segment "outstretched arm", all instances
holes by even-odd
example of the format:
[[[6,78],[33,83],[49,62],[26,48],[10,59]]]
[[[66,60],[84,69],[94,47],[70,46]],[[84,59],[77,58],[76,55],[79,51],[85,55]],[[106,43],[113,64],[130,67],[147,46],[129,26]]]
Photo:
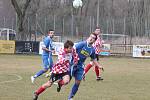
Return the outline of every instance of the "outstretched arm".
[[[76,65],[78,62],[79,58],[77,53],[75,49],[73,49],[73,56],[74,60],[73,58],[73,63]]]
[[[104,72],[104,68],[100,65],[96,59],[95,50],[93,48],[93,51],[91,55],[90,56],[92,60],[94,65],[99,67],[100,70],[101,68]]]
[[[97,66],[98,66],[100,70],[101,68],[103,72],[104,70],[104,68],[99,64],[97,60],[93,60],[93,63]]]

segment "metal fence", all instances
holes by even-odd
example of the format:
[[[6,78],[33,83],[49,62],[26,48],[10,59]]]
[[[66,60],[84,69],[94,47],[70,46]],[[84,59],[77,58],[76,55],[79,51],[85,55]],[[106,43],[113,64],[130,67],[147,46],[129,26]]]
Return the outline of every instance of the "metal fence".
[[[47,16],[37,15],[29,17],[31,16],[26,17],[24,26],[26,31],[27,32],[31,34],[40,33],[45,35],[50,28],[53,28],[59,35],[63,35],[64,37],[69,35],[70,36],[86,36],[94,30],[96,26],[96,17],[94,16],[75,16],[77,15],[71,16],[63,16],[51,15]],[[138,19],[139,22],[135,21],[136,19],[137,18],[127,17],[109,18],[102,18],[100,17],[99,23],[102,30],[104,34],[118,34],[127,35],[132,37],[136,37],[137,36],[141,37],[145,36],[150,38],[150,32],[149,27],[150,29],[150,23],[148,23],[148,20],[145,20],[141,25],[141,23],[143,19]],[[3,28],[10,28],[16,30],[17,23],[16,25],[17,16],[16,18],[12,18],[2,17],[4,18],[0,18],[0,27]]]
[[[77,23],[77,16],[63,16],[52,15],[46,16],[36,15],[35,18],[27,17],[25,21],[25,28],[27,33],[27,39],[25,40],[32,41],[41,41],[43,36],[47,34],[48,29],[53,28],[55,29],[56,35],[60,36],[62,38],[58,40],[60,40],[63,42],[69,39],[73,40],[75,42],[80,41],[86,39],[89,35],[95,29],[96,25],[96,17],[94,16],[89,16],[83,17],[85,16],[79,16],[82,18],[78,19],[80,22],[80,27],[78,30]],[[131,55],[132,51],[132,45],[135,44],[150,44],[150,31],[148,30],[150,26],[148,22],[145,23],[145,27],[138,25],[137,26],[138,22],[134,23],[134,18],[128,18],[122,17],[124,18],[116,18],[112,19],[108,18],[100,18],[99,22],[103,33],[103,38],[106,42],[107,43],[111,44],[111,52],[115,55]],[[17,27],[16,20],[18,18],[9,18],[3,17],[5,18],[0,18],[0,27],[4,27],[9,28],[16,30],[16,25]],[[144,19],[140,19],[139,18],[139,23],[140,21]],[[139,32],[138,28],[140,28]]]
[[[133,45],[129,44],[111,44],[110,48],[111,46],[110,51],[112,56],[130,56],[131,58],[133,51]]]

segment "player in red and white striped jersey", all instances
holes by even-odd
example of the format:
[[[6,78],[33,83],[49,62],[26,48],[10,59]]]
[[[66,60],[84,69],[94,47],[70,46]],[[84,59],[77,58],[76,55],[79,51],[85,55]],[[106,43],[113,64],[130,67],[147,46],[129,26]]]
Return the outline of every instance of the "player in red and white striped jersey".
[[[67,40],[64,44],[64,49],[62,49],[59,51],[58,60],[55,65],[54,65],[52,69],[52,73],[50,78],[48,82],[45,83],[34,92],[34,95],[33,100],[37,100],[39,95],[46,89],[49,87],[53,86],[52,85],[55,81],[59,81],[59,88],[56,90],[59,92],[62,85],[65,85],[69,83],[70,79],[70,71],[69,73],[70,67],[70,61],[72,58],[73,57],[74,64],[77,64],[78,62],[78,55],[73,47],[74,43],[71,41]]]
[[[72,50],[69,54],[66,49],[61,49],[58,56],[58,60],[55,65],[54,65],[52,69],[52,73],[57,74],[65,73],[65,72],[69,71],[70,63],[72,61],[70,61],[72,58],[73,57],[75,62],[76,60],[77,62],[78,58],[77,54],[75,50],[76,49],[72,49]]]
[[[104,42],[101,38],[100,36],[101,32],[101,29],[98,27],[96,28],[94,33],[97,35],[97,39],[93,45],[93,46],[95,49],[95,50],[97,61],[99,61],[99,53],[102,47]],[[103,80],[102,76],[101,78],[101,73],[102,71],[100,70],[103,70],[98,68],[100,67],[96,66],[95,66],[96,80]],[[89,64],[88,63],[84,70],[84,76],[86,74],[93,65],[93,64],[92,60]]]

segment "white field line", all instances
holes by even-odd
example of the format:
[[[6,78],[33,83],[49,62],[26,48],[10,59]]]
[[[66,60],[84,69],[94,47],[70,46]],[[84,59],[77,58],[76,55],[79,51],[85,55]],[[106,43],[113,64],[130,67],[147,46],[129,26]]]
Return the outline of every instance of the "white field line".
[[[23,79],[20,75],[16,74],[6,74],[9,75],[16,76],[17,78],[18,79],[7,80],[9,81],[4,81],[0,82],[0,84],[7,83],[9,83],[22,80]]]

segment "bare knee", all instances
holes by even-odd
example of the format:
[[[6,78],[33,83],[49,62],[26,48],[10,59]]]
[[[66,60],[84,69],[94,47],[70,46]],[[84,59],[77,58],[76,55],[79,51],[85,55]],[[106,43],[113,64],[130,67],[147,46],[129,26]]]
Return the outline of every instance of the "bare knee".
[[[90,63],[93,67],[94,64],[93,61],[90,61]]]
[[[67,76],[63,77],[64,84],[68,84],[70,82],[70,78],[69,75],[65,75]]]
[[[52,83],[53,82],[50,81],[46,82],[46,83],[41,86],[45,88],[51,87]]]
[[[64,82],[66,84],[68,84],[70,80],[69,79],[65,79]]]

